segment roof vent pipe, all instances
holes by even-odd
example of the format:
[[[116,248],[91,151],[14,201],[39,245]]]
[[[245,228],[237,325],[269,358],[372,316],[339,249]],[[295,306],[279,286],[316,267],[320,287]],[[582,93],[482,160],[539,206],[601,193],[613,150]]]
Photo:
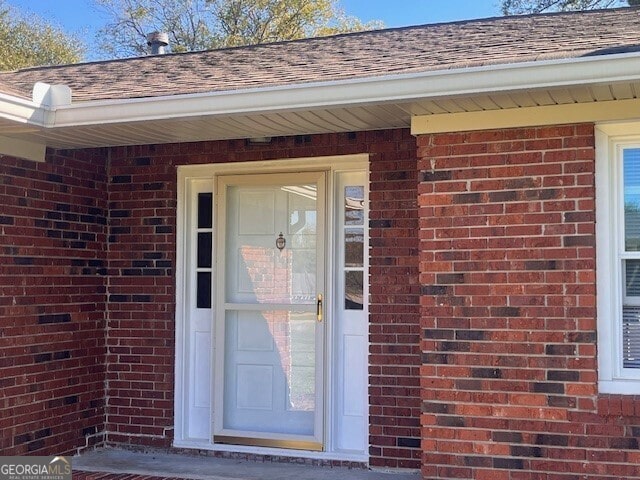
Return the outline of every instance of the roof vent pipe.
[[[166,48],[169,44],[169,38],[167,32],[160,32],[156,31],[147,35],[147,44],[150,48],[150,55],[161,55],[166,53]]]

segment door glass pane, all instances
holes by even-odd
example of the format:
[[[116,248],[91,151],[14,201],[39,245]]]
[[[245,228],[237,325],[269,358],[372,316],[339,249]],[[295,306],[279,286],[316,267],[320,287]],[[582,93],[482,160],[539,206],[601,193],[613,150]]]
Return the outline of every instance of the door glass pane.
[[[197,296],[197,308],[211,308],[212,298],[211,290],[212,288],[212,276],[211,272],[197,272]]]
[[[226,312],[225,341],[224,428],[252,432],[310,435],[314,434],[315,404],[315,354],[316,322],[314,312],[276,311],[252,311],[235,310]]]
[[[347,186],[345,189],[345,225],[364,225],[364,186]]]
[[[301,185],[297,186],[285,186],[281,188],[287,193],[288,240],[284,250],[289,249],[289,256],[291,264],[291,302],[298,304],[307,304],[315,302],[316,292],[316,263],[317,213],[316,209],[317,197],[317,189],[315,185]]]
[[[314,304],[316,296],[316,284],[317,190],[315,185],[287,185],[270,187],[242,186],[228,186],[227,216],[228,220],[226,272],[227,276],[227,301],[237,303],[245,302],[263,304],[281,303],[292,304]],[[282,250],[276,245],[281,233],[285,241]]]
[[[363,310],[363,271],[347,271],[345,274],[345,310]]]
[[[345,267],[363,267],[364,257],[364,229],[360,228],[345,228]]]
[[[197,264],[198,268],[210,268],[212,265],[212,232],[200,232],[197,237],[198,241],[197,250]]]
[[[624,174],[624,197],[625,251],[640,251],[640,148],[624,149],[623,156]]]
[[[198,193],[198,228],[212,228],[212,193]]]

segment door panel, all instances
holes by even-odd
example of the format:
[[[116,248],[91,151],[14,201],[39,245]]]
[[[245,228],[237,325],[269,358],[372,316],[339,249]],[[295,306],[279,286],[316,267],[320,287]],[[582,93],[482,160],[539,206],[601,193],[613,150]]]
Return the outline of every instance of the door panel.
[[[315,314],[307,312],[278,311],[228,311],[226,323],[225,359],[226,369],[225,375],[224,424],[227,429],[267,433],[313,435],[315,423]]]
[[[290,448],[322,449],[324,323],[317,321],[317,297],[324,292],[324,173],[306,173],[292,175],[252,175],[220,177],[218,184],[220,229],[218,238],[220,246],[217,273],[223,282],[216,327],[216,384],[224,386],[216,394],[214,442],[272,446],[286,445]]]

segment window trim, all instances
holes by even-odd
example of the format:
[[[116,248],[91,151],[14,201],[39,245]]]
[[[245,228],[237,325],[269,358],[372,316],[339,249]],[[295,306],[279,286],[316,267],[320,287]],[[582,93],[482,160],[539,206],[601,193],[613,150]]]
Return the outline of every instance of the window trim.
[[[596,269],[597,304],[598,388],[600,393],[627,394],[640,394],[640,369],[624,368],[622,362],[622,348],[623,260],[629,258],[640,258],[638,254],[624,253],[624,213],[622,209],[624,191],[620,188],[622,177],[622,152],[625,147],[633,146],[640,147],[640,123],[630,123],[608,124],[598,125],[595,130],[596,150],[595,180],[596,198]]]

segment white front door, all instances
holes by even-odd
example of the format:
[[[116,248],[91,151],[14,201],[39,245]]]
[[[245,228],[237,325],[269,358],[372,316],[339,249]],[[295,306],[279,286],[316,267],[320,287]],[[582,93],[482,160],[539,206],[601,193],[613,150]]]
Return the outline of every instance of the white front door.
[[[215,276],[218,285],[215,321],[215,348],[214,443],[266,446],[311,450],[324,450],[323,424],[324,347],[325,239],[325,172],[308,172],[292,174],[232,175],[218,177],[217,186],[218,249]]]

